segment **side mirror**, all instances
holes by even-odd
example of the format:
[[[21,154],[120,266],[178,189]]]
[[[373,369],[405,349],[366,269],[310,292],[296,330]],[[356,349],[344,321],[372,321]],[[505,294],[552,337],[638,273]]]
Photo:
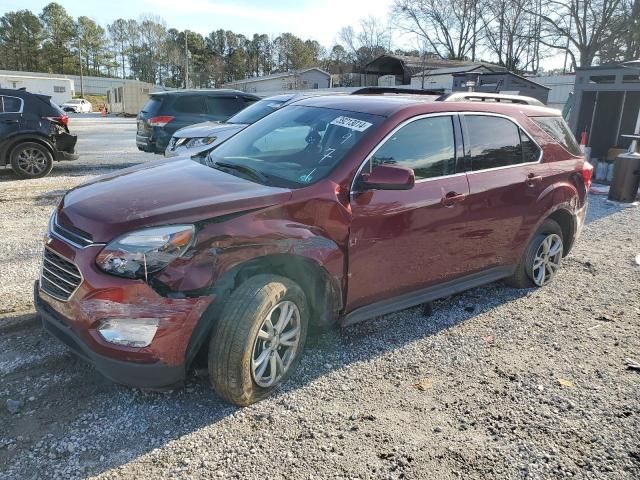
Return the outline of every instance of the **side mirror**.
[[[369,189],[374,190],[410,190],[415,184],[415,176],[413,170],[405,167],[390,165],[379,165],[374,167],[371,173],[365,173],[361,174],[360,186],[365,190]]]

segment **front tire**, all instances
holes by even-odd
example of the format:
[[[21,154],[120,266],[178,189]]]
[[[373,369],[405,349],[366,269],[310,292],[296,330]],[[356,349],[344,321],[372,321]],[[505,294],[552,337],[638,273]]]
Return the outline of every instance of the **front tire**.
[[[518,288],[528,288],[545,286],[552,281],[560,267],[564,249],[562,231],[558,223],[550,219],[546,219],[538,229],[527,247],[523,256],[514,274],[506,280],[509,285]]]
[[[44,146],[38,143],[32,142],[25,142],[14,147],[10,156],[11,167],[15,174],[24,179],[32,179],[41,178],[49,174],[53,167],[53,157],[50,151]]]
[[[309,311],[304,293],[296,283],[284,277],[264,274],[250,278],[231,294],[213,330],[209,346],[208,369],[213,388],[222,398],[238,406],[246,406],[265,398],[286,381],[300,360],[307,334]]]

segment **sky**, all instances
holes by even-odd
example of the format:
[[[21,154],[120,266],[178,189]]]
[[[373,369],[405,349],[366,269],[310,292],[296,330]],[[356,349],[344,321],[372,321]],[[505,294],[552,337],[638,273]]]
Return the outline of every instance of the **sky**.
[[[168,26],[181,30],[188,29],[206,35],[212,31],[221,28],[250,36],[256,33],[276,34],[290,32],[304,39],[310,38],[319,41],[323,46],[330,47],[336,42],[338,31],[344,26],[357,24],[360,18],[371,15],[384,20],[388,18],[392,0],[280,0],[276,1],[258,0],[112,0],[105,1],[84,0],[58,0],[72,17],[88,16],[103,26],[118,18],[137,18],[143,14],[151,13],[163,17]],[[28,9],[37,14],[50,2],[43,0],[0,0],[0,15],[8,11]]]

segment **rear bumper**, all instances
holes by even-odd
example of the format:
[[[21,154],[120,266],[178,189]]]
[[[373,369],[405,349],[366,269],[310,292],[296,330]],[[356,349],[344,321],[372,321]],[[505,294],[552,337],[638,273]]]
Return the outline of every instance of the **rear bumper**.
[[[171,138],[171,134],[158,127],[153,127],[152,131],[150,136],[137,134],[136,137],[136,144],[139,150],[152,153],[164,154]]]
[[[75,153],[75,148],[77,141],[77,135],[64,132],[57,135],[54,140],[55,148],[55,160],[62,161],[67,161],[79,159],[79,155]]]
[[[186,372],[185,365],[167,365],[161,362],[146,364],[135,363],[114,359],[97,353],[89,348],[60,315],[41,301],[39,294],[39,286],[37,280],[34,285],[34,304],[45,330],[65,345],[77,355],[95,366],[100,373],[114,382],[130,386],[144,388],[167,388],[179,385],[184,381]]]
[[[75,153],[71,153],[63,151],[57,151],[55,157],[56,161],[71,161],[76,160],[79,158],[79,154]]]

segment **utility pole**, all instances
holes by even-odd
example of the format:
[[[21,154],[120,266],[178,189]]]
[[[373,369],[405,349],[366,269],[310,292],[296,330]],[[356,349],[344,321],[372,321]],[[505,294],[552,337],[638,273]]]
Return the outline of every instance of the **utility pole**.
[[[188,30],[185,30],[185,89],[189,89],[189,61],[188,42]]]
[[[78,53],[79,57],[80,73],[80,97],[84,99],[83,82],[83,67],[82,62],[81,47],[81,43],[80,36],[78,36]]]
[[[570,44],[570,38],[572,26],[572,21],[573,17],[572,15],[570,16],[569,27],[566,47],[565,54],[563,69],[563,74],[566,74],[567,62]]]

